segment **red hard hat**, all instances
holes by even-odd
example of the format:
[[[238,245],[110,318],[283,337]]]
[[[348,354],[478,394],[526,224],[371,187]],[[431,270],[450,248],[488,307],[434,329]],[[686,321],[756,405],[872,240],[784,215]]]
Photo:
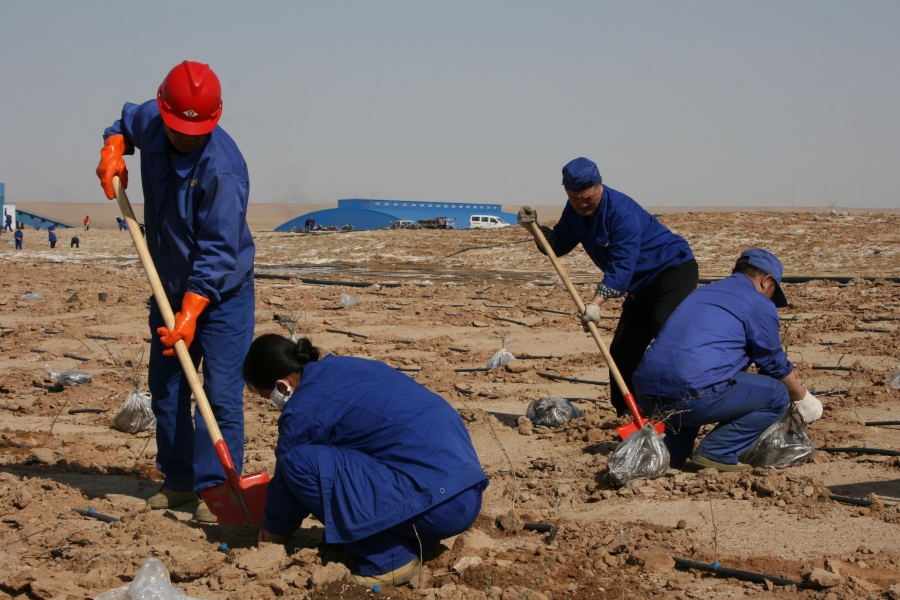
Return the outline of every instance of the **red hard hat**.
[[[162,118],[165,124],[175,131],[187,135],[204,135],[210,133],[215,127],[221,115],[222,107],[220,81],[208,65],[195,62],[185,61],[171,70],[158,89],[157,101]]]

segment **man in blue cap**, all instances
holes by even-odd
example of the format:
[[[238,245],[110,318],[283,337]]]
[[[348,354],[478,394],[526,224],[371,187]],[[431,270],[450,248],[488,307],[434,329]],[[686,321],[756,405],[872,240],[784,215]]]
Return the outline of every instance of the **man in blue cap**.
[[[671,316],[649,348],[634,375],[638,403],[647,415],[656,412],[669,413],[664,441],[670,453],[672,466],[680,466],[689,456],[695,465],[726,471],[740,471],[751,467],[739,462],[740,455],[749,450],[758,437],[785,412],[790,402],[794,402],[806,421],[811,422],[822,416],[822,404],[798,382],[781,344],[778,308],[787,306],[787,300],[781,286],[783,267],[779,260],[766,250],[756,248],[745,251],[738,260],[730,277],[704,286],[691,293]],[[701,426],[718,423],[693,452],[694,444]],[[758,373],[746,372],[751,363],[756,365]]]
[[[540,226],[557,257],[570,253],[580,242],[588,255],[605,274],[580,318],[585,325],[590,321],[600,326],[600,307],[607,299],[620,297],[627,293],[619,323],[610,346],[610,353],[628,387],[633,392],[632,374],[640,362],[647,347],[679,304],[697,285],[699,276],[697,263],[686,240],[674,234],[627,195],[603,185],[598,166],[592,161],[584,157],[574,159],[563,168],[563,185],[568,196],[568,202],[557,224],[552,228]],[[611,401],[620,416],[629,413],[619,386],[610,386]],[[518,213],[518,224],[527,228],[538,219],[533,207],[523,206]]]

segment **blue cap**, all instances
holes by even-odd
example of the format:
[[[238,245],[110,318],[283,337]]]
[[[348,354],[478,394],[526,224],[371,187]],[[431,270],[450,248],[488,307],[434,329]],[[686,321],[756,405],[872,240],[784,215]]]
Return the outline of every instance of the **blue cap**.
[[[782,264],[774,254],[763,249],[757,248],[753,248],[744,252],[738,260],[737,264],[748,264],[768,274],[772,275],[776,285],[776,289],[772,299],[776,306],[780,308],[788,305],[786,297],[781,287],[781,282],[783,274],[783,268]]]
[[[580,192],[589,185],[595,186],[599,183],[601,175],[597,166],[593,161],[583,157],[579,157],[571,161],[563,167],[562,171],[563,177],[562,183],[567,191]]]

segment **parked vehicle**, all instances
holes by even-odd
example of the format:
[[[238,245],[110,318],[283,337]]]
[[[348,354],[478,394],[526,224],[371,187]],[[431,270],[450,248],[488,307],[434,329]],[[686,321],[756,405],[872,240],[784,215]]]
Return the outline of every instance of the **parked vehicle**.
[[[508,227],[511,225],[502,219],[503,218],[487,215],[471,215],[469,223],[469,229],[490,229]]]
[[[401,229],[405,228],[408,229],[412,229],[416,228],[416,223],[412,220],[398,220],[391,223],[391,229]]]
[[[417,222],[419,228],[436,229],[449,229],[453,227],[450,221],[453,221],[445,217],[438,217],[434,219],[419,219]]]

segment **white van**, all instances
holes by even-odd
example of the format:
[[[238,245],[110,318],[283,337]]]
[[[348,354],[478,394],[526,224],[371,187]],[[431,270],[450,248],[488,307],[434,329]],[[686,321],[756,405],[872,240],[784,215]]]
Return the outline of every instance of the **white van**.
[[[469,229],[490,229],[507,227],[511,225],[505,222],[502,218],[488,215],[471,215],[469,223]]]

